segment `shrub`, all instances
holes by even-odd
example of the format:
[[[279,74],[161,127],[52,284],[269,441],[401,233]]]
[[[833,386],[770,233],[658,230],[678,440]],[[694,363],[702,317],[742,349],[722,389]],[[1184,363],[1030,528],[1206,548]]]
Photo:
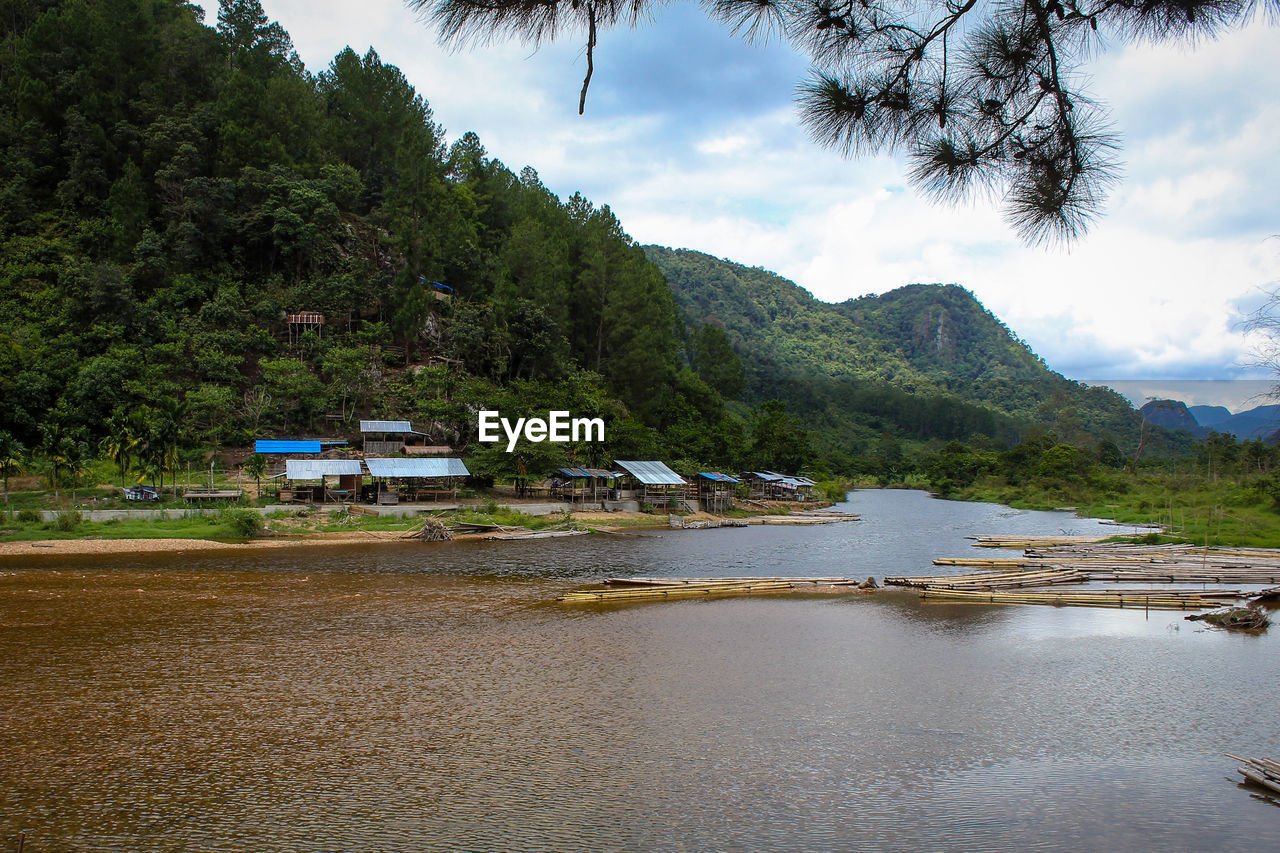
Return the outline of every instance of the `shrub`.
[[[37,510],[28,508],[20,510],[17,514],[18,521],[25,523],[37,523],[43,521],[42,514]]]
[[[55,520],[55,526],[57,530],[66,532],[74,529],[82,522],[82,516],[78,511],[68,510],[59,512]]]
[[[252,538],[262,532],[265,526],[262,516],[255,511],[248,509],[227,509],[222,514],[222,521],[235,535],[241,538]]]

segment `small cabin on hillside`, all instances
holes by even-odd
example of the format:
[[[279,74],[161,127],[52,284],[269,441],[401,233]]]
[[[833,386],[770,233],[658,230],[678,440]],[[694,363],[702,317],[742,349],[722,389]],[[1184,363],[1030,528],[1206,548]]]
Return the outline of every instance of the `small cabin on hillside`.
[[[405,453],[431,455],[425,451],[429,446],[427,433],[413,429],[411,422],[406,420],[360,420],[360,429],[365,453],[376,455]]]

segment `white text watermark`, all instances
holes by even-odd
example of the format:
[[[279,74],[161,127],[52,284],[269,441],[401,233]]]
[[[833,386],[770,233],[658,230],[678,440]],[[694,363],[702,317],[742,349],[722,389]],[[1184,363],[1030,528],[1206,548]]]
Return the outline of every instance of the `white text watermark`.
[[[478,428],[479,441],[483,443],[496,443],[502,440],[499,429],[505,434],[507,441],[506,452],[512,452],[521,436],[533,443],[546,441],[563,443],[585,441],[604,442],[604,423],[602,418],[571,418],[569,411],[548,411],[548,419],[536,418],[518,418],[513,425],[508,419],[502,418],[497,411],[483,410],[479,412]]]

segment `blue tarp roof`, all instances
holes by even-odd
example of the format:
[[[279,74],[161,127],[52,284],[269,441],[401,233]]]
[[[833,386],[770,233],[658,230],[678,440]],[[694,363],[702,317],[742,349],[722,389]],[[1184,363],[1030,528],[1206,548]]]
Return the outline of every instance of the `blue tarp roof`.
[[[737,478],[718,472],[698,472],[698,476],[710,480],[718,482],[725,482],[736,483],[740,482]]]
[[[423,478],[466,477],[470,474],[460,458],[367,458],[365,463],[372,477]]]
[[[682,477],[660,461],[630,461],[616,460],[615,465],[623,469],[645,485],[683,485],[687,483]]]
[[[320,453],[322,449],[320,440],[264,440],[260,439],[255,441],[255,453],[266,454]]]
[[[319,480],[325,476],[358,475],[362,473],[360,460],[324,459],[287,459],[286,464],[286,478],[290,480]]]

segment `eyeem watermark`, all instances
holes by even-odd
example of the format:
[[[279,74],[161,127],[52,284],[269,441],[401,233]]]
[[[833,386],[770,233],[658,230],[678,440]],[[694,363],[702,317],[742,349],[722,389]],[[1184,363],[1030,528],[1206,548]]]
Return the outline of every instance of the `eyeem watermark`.
[[[536,418],[518,418],[513,426],[508,419],[500,417],[498,411],[482,410],[479,414],[478,427],[479,441],[483,443],[497,443],[503,439],[498,431],[500,426],[507,439],[506,453],[512,452],[521,436],[533,443],[545,441],[557,442],[604,441],[604,423],[602,418],[571,418],[569,411],[548,411],[548,419]]]

